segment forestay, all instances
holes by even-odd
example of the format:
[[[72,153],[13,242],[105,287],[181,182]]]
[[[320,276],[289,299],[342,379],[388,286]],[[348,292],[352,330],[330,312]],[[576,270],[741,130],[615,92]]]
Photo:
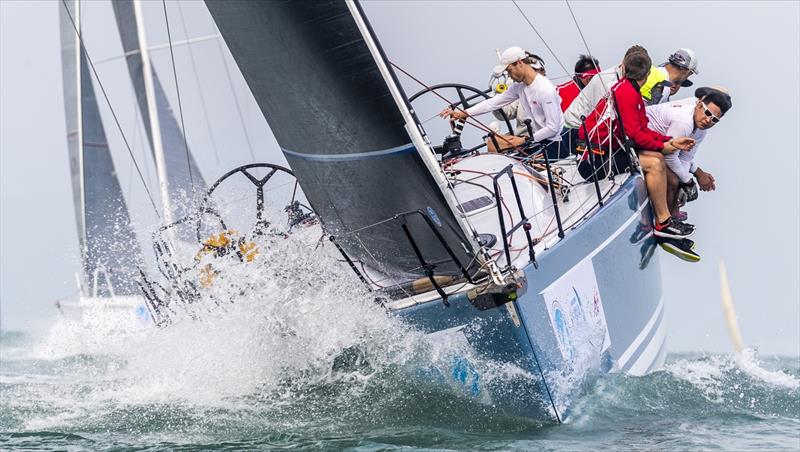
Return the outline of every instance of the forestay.
[[[227,1],[207,0],[207,5],[311,205],[349,256],[399,283],[425,275],[420,263],[395,216],[410,211],[423,211],[471,275],[480,267],[471,233],[452,212],[454,203],[446,189],[446,180],[410,114],[405,99],[356,5],[338,1],[305,2],[279,1]],[[460,270],[420,215],[408,215],[408,226],[427,262],[437,264],[436,275],[458,275]]]
[[[110,296],[109,284],[113,289],[114,294],[123,295],[138,293],[134,281],[138,275],[136,265],[143,263],[139,245],[131,226],[127,208],[110,153],[91,80],[86,54],[82,50],[74,27],[79,27],[80,16],[77,3],[73,0],[65,2],[59,7],[61,35],[64,99],[67,127],[68,148],[83,274],[81,289],[84,295]],[[97,288],[96,294],[91,288]]]

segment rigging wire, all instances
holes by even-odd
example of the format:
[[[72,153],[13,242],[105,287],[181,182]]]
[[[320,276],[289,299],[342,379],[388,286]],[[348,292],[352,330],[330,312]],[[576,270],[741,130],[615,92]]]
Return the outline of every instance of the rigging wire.
[[[185,126],[180,93],[175,62],[169,22],[166,5],[166,1],[162,0],[168,38],[171,59],[176,92],[177,94],[178,105],[185,151],[186,160],[188,169],[193,199],[195,195],[195,186],[193,178],[191,159],[188,147],[187,136],[187,132]]]
[[[214,136],[213,129],[210,124],[207,105],[201,87],[191,42],[189,42],[189,37],[185,18],[182,9],[181,2],[176,2],[185,39],[187,43],[187,47],[192,67],[196,85],[197,85],[207,130],[208,130],[211,143],[212,150],[217,166],[220,166],[219,154],[216,145],[216,141]]]
[[[588,44],[583,33],[569,2],[569,0],[564,0],[568,8],[574,22],[578,31],[585,48],[590,56],[593,55],[589,48]],[[593,59],[591,61],[595,69],[599,71],[600,69]]]
[[[161,216],[137,161],[133,154],[131,147],[127,139],[109,98],[104,86],[101,81],[90,56],[84,44],[81,33],[77,26],[70,10],[65,0],[61,0],[78,38],[79,45],[81,50],[85,55],[91,69],[110,111],[132,161],[157,217],[161,220]]]
[[[452,102],[432,88],[396,64],[388,60],[389,64],[404,74],[449,105],[462,111],[465,111],[456,105],[459,102]],[[479,120],[471,116],[467,116],[465,123],[473,126],[485,132],[493,133],[493,131],[485,124]],[[495,134],[496,138],[503,140],[508,144],[512,144],[505,138],[500,134]],[[425,121],[431,120],[429,119]]]
[[[572,73],[569,71],[559,59],[556,54],[548,44],[543,37],[535,27],[527,16],[518,4],[516,0],[511,1],[518,10],[525,20],[540,39],[548,50],[553,56],[557,62],[565,72],[567,74],[571,76]]]
[[[587,52],[590,56],[593,56],[580,26],[568,0],[564,0],[568,8],[585,48]],[[609,91],[609,87],[605,83],[601,83],[601,86],[605,95],[608,95]],[[600,73],[600,68],[594,61],[594,59],[591,59],[594,68]]]

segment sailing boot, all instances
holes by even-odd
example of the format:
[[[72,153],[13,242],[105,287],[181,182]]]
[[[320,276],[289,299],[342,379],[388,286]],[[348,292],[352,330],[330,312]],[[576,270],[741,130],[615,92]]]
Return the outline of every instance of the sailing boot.
[[[688,239],[677,239],[663,238],[659,240],[660,246],[666,251],[678,257],[679,258],[688,262],[697,262],[700,260],[700,256],[692,250],[694,242]]]

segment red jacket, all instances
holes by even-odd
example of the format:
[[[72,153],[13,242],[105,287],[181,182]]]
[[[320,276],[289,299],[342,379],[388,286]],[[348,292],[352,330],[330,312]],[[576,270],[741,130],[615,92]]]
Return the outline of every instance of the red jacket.
[[[556,90],[559,95],[561,99],[561,108],[562,112],[566,111],[566,110],[580,93],[581,89],[574,80],[570,79],[570,80],[566,82],[556,86]]]
[[[613,103],[608,103],[608,96],[600,100],[594,110],[585,120],[586,130],[582,126],[579,131],[579,137],[585,140],[587,129],[590,142],[599,145],[604,148],[611,142],[611,149],[619,149],[624,139],[620,125],[620,119],[626,135],[631,139],[638,150],[662,151],[663,143],[673,138],[656,132],[648,127],[649,123],[645,110],[645,106],[642,96],[628,79],[622,79],[610,88],[610,95],[615,100],[618,113],[620,117],[619,120],[613,120],[616,116]],[[611,139],[612,134],[615,139]]]

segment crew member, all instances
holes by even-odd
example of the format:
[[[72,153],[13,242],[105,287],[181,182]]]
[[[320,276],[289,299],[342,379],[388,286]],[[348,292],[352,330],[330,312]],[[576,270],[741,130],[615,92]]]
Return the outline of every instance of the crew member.
[[[698,59],[693,50],[686,48],[681,48],[668,57],[668,61],[660,66],[652,68],[647,80],[642,86],[640,91],[647,106],[668,102],[671,96],[676,94],[681,87],[689,87],[694,84],[688,78],[694,74],[698,74]]]
[[[608,93],[610,88],[616,83],[623,78],[623,64],[618,65],[607,69],[596,74],[574,100],[564,113],[565,122],[568,127],[577,129],[582,126],[582,117],[588,117],[590,113],[594,110],[600,100]],[[643,52],[647,54],[646,49],[638,45],[634,45],[626,51],[625,56],[635,52]]]
[[[494,72],[499,73],[505,70],[514,82],[506,91],[483,101],[465,110],[454,111],[449,107],[439,114],[443,117],[449,117],[454,120],[464,120],[470,116],[475,116],[496,110],[518,100],[527,116],[531,118],[531,124],[533,131],[532,140],[537,143],[542,143],[555,148],[557,153],[561,142],[560,133],[564,125],[564,121],[560,106],[560,100],[553,84],[543,75],[537,73],[532,66],[532,55],[519,47],[511,47],[502,52],[500,65],[495,67]]]
[[[597,59],[589,55],[580,55],[574,67],[575,74],[570,80],[557,86],[555,86],[561,100],[561,109],[564,113],[570,105],[596,74],[600,72],[599,63]],[[569,156],[576,148],[578,143],[577,128],[565,127],[562,131],[562,144],[561,153],[555,158],[564,158]]]
[[[703,191],[713,191],[716,187],[713,175],[701,169],[695,161],[695,156],[709,129],[716,125],[732,106],[730,94],[723,87],[703,87],[695,90],[695,97],[653,106],[646,108],[650,128],[662,134],[674,136],[686,135],[695,140],[695,145],[691,150],[676,152],[665,157],[665,162],[668,168],[668,201],[672,216],[680,220],[683,213],[679,211],[678,195],[683,193],[688,201],[696,197],[698,188]]]
[[[491,122],[489,126],[497,136],[498,143],[504,148],[509,147],[515,147],[521,145],[529,137],[527,127],[525,121],[528,117],[523,109],[519,107],[519,101],[517,100],[497,110],[492,111],[492,115],[499,121],[504,121],[506,117],[510,120],[515,120],[515,123],[513,135],[501,134],[500,122]],[[490,81],[490,87],[496,95],[506,91],[513,81],[509,78],[507,73],[504,71],[499,74],[493,72]],[[537,55],[531,54],[529,58],[531,62],[530,66],[540,75],[546,76],[545,62]],[[487,140],[487,144],[489,152],[498,152],[494,147],[493,140]],[[498,50],[498,59],[502,58]]]
[[[639,87],[646,79],[652,65],[650,57],[643,51],[634,51],[626,56],[623,62],[624,78],[611,87],[608,95],[602,98],[595,108],[586,118],[586,127],[581,127],[579,137],[588,141],[587,152],[611,152],[609,159],[619,173],[624,165],[627,154],[623,148],[627,137],[634,145],[643,172],[651,203],[655,212],[654,236],[667,238],[684,238],[693,232],[692,228],[671,218],[667,202],[666,168],[663,156],[679,150],[691,150],[695,141],[687,136],[673,137],[659,133],[648,128],[648,120]]]
[[[561,109],[564,113],[570,105],[596,74],[600,72],[599,63],[597,59],[589,55],[580,55],[576,63],[574,69],[575,73],[573,77],[568,81],[556,86],[556,89],[561,99]]]

